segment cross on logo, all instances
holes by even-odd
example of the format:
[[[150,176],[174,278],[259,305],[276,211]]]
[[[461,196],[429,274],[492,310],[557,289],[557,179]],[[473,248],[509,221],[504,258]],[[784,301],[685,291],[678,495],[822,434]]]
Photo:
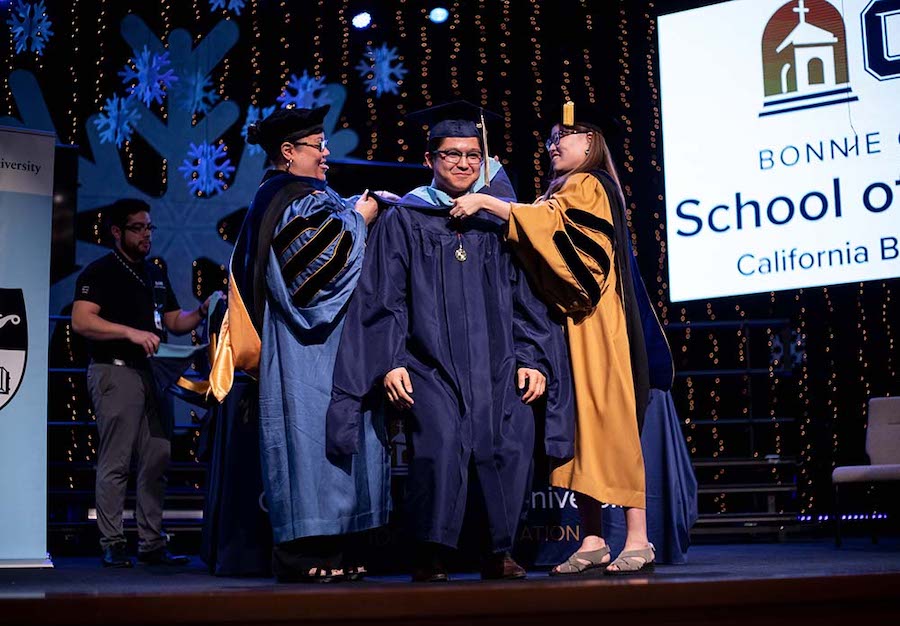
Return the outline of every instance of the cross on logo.
[[[800,23],[805,23],[805,15],[810,12],[810,9],[805,7],[805,0],[799,0],[798,7],[794,8],[792,12],[798,13]]]

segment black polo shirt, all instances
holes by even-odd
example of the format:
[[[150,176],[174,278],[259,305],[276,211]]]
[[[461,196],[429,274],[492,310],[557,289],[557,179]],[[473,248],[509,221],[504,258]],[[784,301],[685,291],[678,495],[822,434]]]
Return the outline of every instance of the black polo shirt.
[[[163,268],[147,260],[136,263],[129,262],[116,250],[90,264],[83,270],[76,283],[75,299],[94,303],[100,307],[99,316],[107,321],[154,333],[165,339],[165,331],[157,328],[154,319],[154,310],[158,311],[161,319],[165,313],[180,309],[166,272]],[[145,364],[146,356],[143,348],[123,339],[102,341],[88,340],[89,354],[95,362],[109,363],[117,358],[133,365]]]

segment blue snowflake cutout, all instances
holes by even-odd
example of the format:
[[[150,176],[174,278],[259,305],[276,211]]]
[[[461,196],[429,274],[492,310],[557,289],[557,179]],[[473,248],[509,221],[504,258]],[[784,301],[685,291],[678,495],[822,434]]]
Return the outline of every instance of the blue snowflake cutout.
[[[214,145],[203,143],[197,145],[191,142],[189,153],[178,170],[182,173],[192,194],[211,196],[225,189],[225,177],[231,175],[236,169],[226,157],[226,149],[224,144]]]
[[[47,15],[44,0],[40,0],[33,4],[17,0],[11,10],[7,23],[10,27],[17,55],[30,50],[38,55],[43,55],[44,48],[53,34],[51,21]]]
[[[191,144],[218,143],[227,133],[240,131],[248,110],[222,98],[199,120],[177,105],[186,77],[198,70],[210,76],[241,39],[237,20],[220,19],[198,42],[188,30],[176,28],[165,42],[138,16],[133,13],[122,18],[121,30],[126,52],[140,51],[146,44],[152,53],[161,54],[168,51],[172,70],[181,79],[167,94],[175,105],[168,107],[167,116],[161,118],[135,98],[127,98],[141,116],[134,125],[131,142],[138,138],[164,160],[166,186],[161,196],[150,195],[134,184],[114,143],[103,143],[96,122],[99,112],[84,120],[85,155],[79,158],[78,175],[79,181],[77,209],[80,216],[91,216],[123,196],[147,201],[158,229],[152,254],[166,259],[173,289],[182,304],[195,301],[192,261],[203,257],[226,267],[233,250],[233,242],[224,240],[217,228],[223,217],[244,209],[257,190],[264,168],[264,154],[251,154],[251,145],[243,145],[236,153],[231,143],[226,153],[236,170],[226,176],[222,191],[210,196],[193,192],[178,170],[187,156]],[[44,96],[34,75],[24,70],[14,70],[8,81],[22,119],[5,117],[0,110],[0,125],[22,126],[56,132],[47,104],[56,94]],[[349,94],[343,84],[329,83],[320,94],[332,106],[323,124],[329,141],[330,159],[347,157],[358,147],[358,134],[338,123]],[[73,272],[52,284],[50,297],[52,310],[59,313],[71,304],[78,272]],[[75,251],[75,263],[82,267],[109,253],[108,248],[97,244],[89,235],[78,238]],[[190,342],[189,335],[171,338],[180,344]],[[192,159],[191,179],[196,168],[196,159]],[[265,107],[276,102],[260,101]]]
[[[170,64],[168,51],[161,54],[152,54],[146,45],[140,53],[136,53],[133,62],[125,65],[124,69],[118,73],[130,94],[135,96],[147,106],[154,102],[161,104],[167,90],[178,78],[171,69],[167,69]],[[134,84],[129,84],[134,80]]]
[[[365,57],[356,67],[361,77],[366,79],[365,83],[367,88],[376,92],[376,97],[380,97],[384,93],[397,94],[399,83],[408,71],[399,60],[397,48],[389,48],[384,42],[379,48],[367,47]]]
[[[120,148],[122,143],[129,140],[133,131],[133,124],[140,119],[140,113],[135,109],[133,100],[129,98],[120,98],[115,95],[107,100],[103,110],[93,122],[99,131],[99,136],[102,143],[114,143]]]
[[[212,89],[212,81],[209,76],[198,70],[184,78],[183,83],[178,91],[178,100],[182,109],[189,111],[193,115],[203,113],[208,113],[220,98],[219,94]]]
[[[220,9],[228,11],[233,11],[236,15],[240,15],[245,5],[245,0],[209,0],[210,10],[214,11]]]
[[[305,69],[300,77],[292,74],[288,83],[283,89],[277,100],[283,108],[315,108],[329,103],[329,99],[322,91],[325,87],[325,77],[317,78],[310,77]]]
[[[266,118],[273,113],[276,107],[272,106],[263,108],[250,105],[248,108],[247,115],[241,131],[241,136],[246,140],[248,127],[252,124]],[[247,149],[250,154],[260,154],[264,151],[261,146],[257,144],[246,144]]]

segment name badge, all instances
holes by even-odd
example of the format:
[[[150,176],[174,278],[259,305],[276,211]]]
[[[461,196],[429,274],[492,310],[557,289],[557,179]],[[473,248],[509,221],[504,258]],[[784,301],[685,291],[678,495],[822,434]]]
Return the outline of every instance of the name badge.
[[[162,316],[158,310],[154,310],[154,322],[156,329],[162,331],[163,329]]]

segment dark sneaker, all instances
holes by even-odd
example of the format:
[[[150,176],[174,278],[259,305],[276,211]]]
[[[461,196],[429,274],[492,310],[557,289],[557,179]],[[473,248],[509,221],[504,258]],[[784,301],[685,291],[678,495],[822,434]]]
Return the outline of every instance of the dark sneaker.
[[[130,568],[134,566],[134,562],[127,552],[127,545],[123,543],[117,543],[104,548],[101,560],[103,567],[118,568]]]
[[[481,576],[483,580],[505,580],[524,579],[526,576],[526,570],[516,563],[508,552],[495,553],[486,558],[482,568]]]
[[[138,553],[138,560],[143,563],[153,565],[182,566],[190,563],[190,557],[183,555],[173,555],[165,548],[160,548],[152,551]]]

